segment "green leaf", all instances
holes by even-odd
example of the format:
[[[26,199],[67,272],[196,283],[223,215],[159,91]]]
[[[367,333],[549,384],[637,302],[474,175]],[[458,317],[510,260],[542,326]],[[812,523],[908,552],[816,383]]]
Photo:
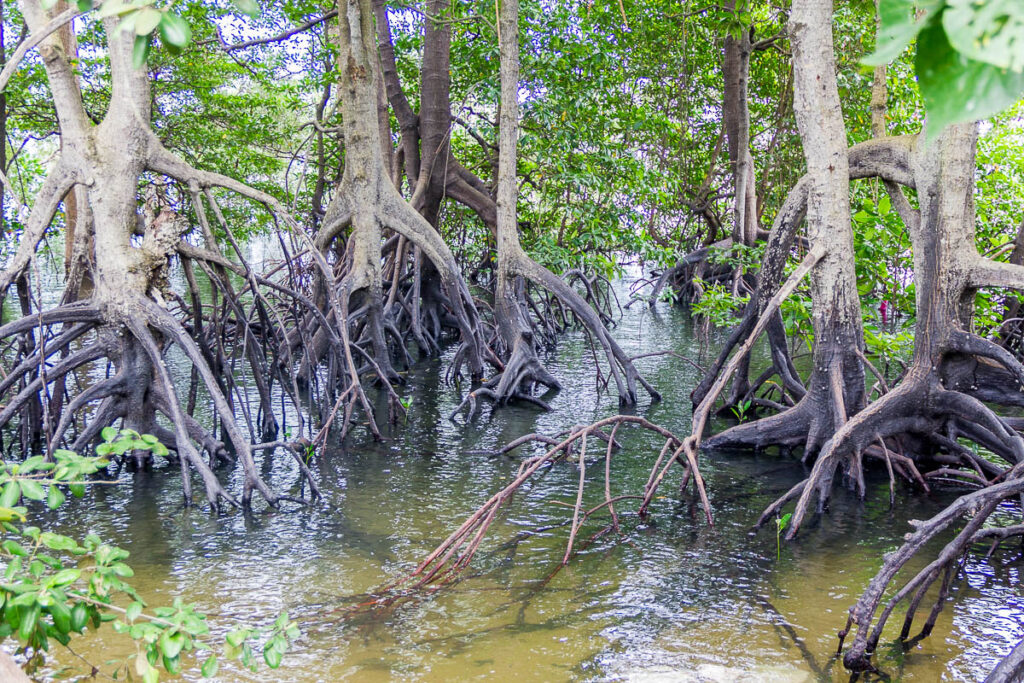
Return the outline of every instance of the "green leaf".
[[[68,607],[65,601],[55,594],[53,594],[54,600],[48,610],[53,620],[55,628],[60,632],[67,633],[71,631],[71,611]]]
[[[922,22],[917,19],[917,9],[934,6],[937,2],[918,3],[913,0],[879,0],[878,9],[880,24],[875,51],[862,59],[863,63],[872,66],[885,65],[897,58],[908,46],[930,17],[926,17]]]
[[[264,660],[271,669],[275,669],[280,666],[282,659],[282,652],[274,644],[275,639],[271,639],[264,647]]]
[[[135,23],[138,17],[137,11],[126,14],[116,27],[114,32],[114,36],[118,36],[125,32],[133,34],[135,29]]]
[[[947,6],[942,17],[942,23],[949,41],[953,48],[970,59],[988,63],[998,67],[1018,72],[1024,70],[1024,15],[1019,0],[947,0]]]
[[[86,604],[81,602],[76,604],[71,611],[71,631],[80,632],[84,630],[87,624],[88,616],[88,608]]]
[[[13,509],[9,507],[0,506],[0,522],[8,522],[13,519],[18,518],[21,522],[25,521],[25,516],[16,508]]]
[[[165,631],[161,637],[159,643],[161,651],[164,657],[173,659],[180,653],[185,641],[185,635],[176,631]]]
[[[81,573],[80,569],[70,568],[58,572],[49,582],[54,586],[65,586],[73,583],[80,577]]]
[[[146,35],[137,35],[133,44],[132,59],[134,68],[138,69],[143,67],[147,60],[151,47],[150,36]]]
[[[107,426],[109,427],[104,427],[101,431],[101,435],[105,442],[109,442],[113,441],[117,436],[118,430],[111,426]]]
[[[15,556],[26,557],[31,553],[18,542],[9,539],[4,541],[0,546],[11,555]]]
[[[126,564],[119,562],[111,566],[112,571],[119,577],[126,578],[134,576],[134,571]]]
[[[890,213],[891,209],[891,201],[887,193],[879,199],[877,206],[878,212],[881,216],[886,216]]]
[[[73,550],[77,547],[77,543],[72,539],[68,537],[50,532],[44,532],[40,534],[40,542],[47,547],[54,550],[63,550],[68,551]]]
[[[1,494],[0,492],[0,507],[9,509],[15,506],[21,496],[21,487],[17,481],[12,480],[6,483]]]
[[[212,653],[204,662],[201,668],[201,675],[206,678],[210,678],[216,675],[219,667],[219,663],[216,655]]]
[[[941,25],[936,24],[922,31],[919,37],[916,70],[928,120],[928,140],[934,140],[946,125],[987,118],[1014,104],[1024,91],[1024,73],[1017,73],[967,58],[959,53],[951,46]]]
[[[258,18],[260,15],[260,9],[256,0],[234,0],[235,6],[243,13],[253,18]]]
[[[64,502],[66,498],[64,493],[55,485],[50,485],[47,496],[47,507],[52,510],[59,508]]]
[[[37,603],[29,607],[24,608],[21,617],[21,622],[18,628],[18,635],[20,640],[26,643],[34,631],[41,609],[40,605]]]
[[[4,578],[9,581],[21,570],[22,564],[22,560],[18,557],[14,557],[8,564],[4,573]]]
[[[126,3],[121,0],[104,0],[98,16],[102,18],[132,13],[140,9],[153,4],[155,0],[135,0],[132,2]]]
[[[180,657],[172,657],[162,656],[162,662],[164,667],[167,672],[171,674],[178,674],[180,671]]]
[[[26,474],[39,469],[43,469],[43,466],[47,464],[42,456],[32,456],[20,464],[19,469],[19,473]]]
[[[46,497],[46,493],[43,488],[38,482],[29,479],[25,479],[20,482],[23,495],[32,500],[41,500]]]
[[[143,603],[136,601],[129,605],[129,606],[126,610],[126,619],[130,622],[134,621],[141,614],[143,609]]]
[[[250,633],[249,629],[243,628],[239,628],[231,631],[225,637],[226,642],[232,647],[237,648],[249,637]]]
[[[160,23],[162,19],[163,13],[156,9],[149,7],[139,11],[136,16],[134,27],[135,32],[137,36],[147,36],[153,32]]]

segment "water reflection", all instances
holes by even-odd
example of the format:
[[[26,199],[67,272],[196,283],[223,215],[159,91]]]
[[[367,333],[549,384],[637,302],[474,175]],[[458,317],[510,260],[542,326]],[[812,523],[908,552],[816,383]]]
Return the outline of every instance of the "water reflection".
[[[580,335],[568,335],[547,363],[566,389],[552,399],[553,413],[527,407],[488,412],[469,427],[445,419],[458,402],[457,392],[442,383],[444,362],[432,359],[417,367],[404,391],[413,399],[408,422],[376,444],[358,432],[344,448],[336,444],[315,462],[326,501],[314,509],[212,518],[200,510],[181,511],[177,468],[125,475],[125,486],[96,492],[58,514],[58,523],[81,534],[92,531],[130,550],[142,595],[157,603],[179,595],[198,604],[224,630],[236,619],[268,618],[285,608],[302,622],[305,635],[280,672],[258,674],[222,667],[221,680],[315,681],[454,680],[804,681],[849,679],[832,655],[845,613],[879,565],[882,553],[898,545],[910,517],[920,518],[940,509],[949,495],[900,496],[895,511],[889,509],[887,483],[879,478],[864,503],[839,490],[828,515],[809,524],[796,542],[784,545],[777,561],[773,532],[749,533],[761,509],[805,475],[798,463],[772,455],[709,454],[704,468],[717,525],[707,528],[694,501],[666,486],[647,524],[625,517],[625,542],[610,533],[594,541],[567,567],[547,580],[563,552],[568,531],[561,525],[508,544],[518,533],[564,522],[567,509],[553,503],[574,501],[578,472],[570,463],[556,465],[521,492],[496,525],[470,576],[451,589],[379,614],[344,620],[336,610],[357,595],[399,577],[510,478],[525,453],[499,458],[479,454],[530,431],[552,433],[617,412],[616,396],[598,395],[590,352]],[[932,635],[906,651],[888,644],[877,663],[895,679],[978,680],[1024,634],[1018,565],[972,556]],[[669,348],[696,359],[702,349],[685,314],[667,309],[628,311],[614,335],[630,355]],[[689,393],[699,378],[693,366],[669,355],[639,360],[640,369],[665,396],[662,403],[639,408],[646,417],[682,435],[689,427]],[[613,496],[641,489],[661,443],[655,436],[622,430],[625,447],[613,460]],[[128,655],[131,647],[109,634],[87,637],[75,650],[98,664]],[[265,463],[271,485],[287,487],[297,480],[292,460],[280,456]],[[77,667],[77,660],[65,656],[59,664]],[[601,528],[596,522],[580,538]]]

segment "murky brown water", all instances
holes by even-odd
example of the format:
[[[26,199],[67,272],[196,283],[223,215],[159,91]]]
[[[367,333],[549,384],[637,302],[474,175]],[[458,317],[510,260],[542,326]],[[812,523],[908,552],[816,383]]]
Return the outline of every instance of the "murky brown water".
[[[596,395],[591,355],[576,334],[565,340],[549,363],[567,388],[552,400],[556,411],[544,415],[531,408],[509,408],[466,428],[445,419],[458,398],[437,361],[418,366],[406,391],[414,398],[408,424],[379,445],[356,437],[346,449],[334,447],[316,462],[327,501],[314,509],[247,516],[237,513],[214,518],[199,510],[182,512],[177,468],[125,476],[125,486],[96,492],[61,511],[57,523],[82,535],[91,530],[131,551],[139,592],[156,604],[177,596],[198,603],[221,633],[238,620],[268,620],[283,608],[300,621],[305,634],[279,671],[254,674],[223,665],[218,680],[303,681],[473,680],[780,681],[848,680],[833,652],[846,612],[879,565],[882,553],[898,545],[909,520],[937,512],[949,493],[926,498],[900,492],[895,510],[889,510],[887,482],[879,476],[867,502],[838,491],[830,514],[812,524],[776,558],[774,530],[751,535],[750,526],[764,506],[803,476],[801,465],[779,455],[707,455],[703,466],[716,516],[715,528],[707,528],[689,495],[678,501],[670,484],[647,525],[626,517],[624,539],[604,535],[545,584],[565,548],[567,529],[558,527],[508,546],[517,533],[565,520],[568,511],[553,501],[573,502],[579,472],[572,463],[557,464],[516,499],[494,528],[470,576],[449,589],[386,611],[347,619],[338,609],[353,604],[354,596],[401,576],[512,475],[524,453],[500,459],[471,453],[533,431],[553,432],[616,412],[616,398]],[[1024,635],[1024,599],[1020,593],[1019,561],[1007,563],[972,556],[931,637],[905,651],[889,636],[880,648],[877,665],[894,680],[978,680]],[[694,357],[701,351],[685,314],[667,309],[628,312],[615,334],[630,354],[670,348]],[[639,363],[666,398],[660,405],[640,407],[645,416],[683,435],[689,428],[689,396],[697,371],[678,359],[657,357]],[[618,493],[640,490],[661,443],[640,433],[621,432],[627,447],[614,458],[613,475]],[[75,652],[104,668],[135,650],[110,630],[76,641]],[[266,463],[267,478],[285,488],[296,479],[291,464],[282,459]],[[80,660],[64,653],[54,667],[84,672]]]

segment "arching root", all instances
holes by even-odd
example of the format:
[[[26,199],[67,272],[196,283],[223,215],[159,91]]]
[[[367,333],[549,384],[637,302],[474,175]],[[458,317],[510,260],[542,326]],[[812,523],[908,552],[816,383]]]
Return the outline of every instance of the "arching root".
[[[614,504],[627,499],[641,501],[640,514],[646,514],[646,508],[670,468],[679,462],[683,441],[669,431],[638,416],[616,415],[585,426],[574,427],[561,439],[539,435],[521,437],[497,452],[506,453],[515,447],[533,442],[542,442],[552,446],[544,454],[523,460],[512,481],[480,507],[440,545],[423,560],[409,576],[379,591],[378,596],[421,588],[430,584],[443,585],[455,579],[470,563],[501,509],[506,506],[516,491],[525,485],[542,467],[564,460],[574,460],[579,468],[580,475],[566,550],[561,560],[562,567],[571,559],[579,532],[584,523],[599,512],[608,509],[612,528],[619,528],[619,515]],[[635,425],[665,438],[665,443],[654,465],[642,495],[612,497],[611,492],[611,464],[615,450],[620,446],[616,436],[621,426]],[[606,444],[597,462],[604,461],[603,502],[588,509],[582,506],[586,480],[588,438],[597,438]],[[705,507],[707,518],[711,524],[710,509],[702,479],[693,462],[684,466],[684,482],[692,482]],[[613,428],[609,435],[604,430],[609,427]],[[667,453],[673,454],[666,460]]]
[[[1019,526],[1002,529],[983,529],[986,521],[1002,502],[1020,495],[1024,490],[1024,465],[1018,465],[1008,472],[1005,481],[962,496],[944,510],[927,521],[912,521],[915,531],[907,535],[905,543],[897,550],[887,555],[881,568],[851,611],[847,626],[840,634],[840,652],[851,629],[855,629],[853,640],[843,659],[845,666],[855,672],[871,669],[870,657],[877,645],[886,622],[896,606],[909,599],[910,603],[900,638],[905,639],[910,633],[916,610],[928,588],[941,578],[942,584],[936,604],[925,623],[920,636],[929,635],[948,592],[950,582],[960,558],[976,544],[986,541],[995,543],[1024,534],[1024,527]],[[931,540],[963,520],[963,527],[939,552],[935,559],[910,579],[882,606],[886,590],[897,573]],[[1007,661],[997,669],[1002,677],[1019,666],[1012,651]],[[881,606],[882,610],[876,619],[874,615]],[[1005,677],[992,680],[1013,680]]]

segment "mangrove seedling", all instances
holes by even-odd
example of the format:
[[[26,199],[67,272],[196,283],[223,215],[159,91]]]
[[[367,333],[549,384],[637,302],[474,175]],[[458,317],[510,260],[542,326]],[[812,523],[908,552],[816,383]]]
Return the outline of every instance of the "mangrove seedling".
[[[781,549],[781,536],[793,514],[791,513],[787,513],[775,519],[776,529],[777,561],[780,559]]]

